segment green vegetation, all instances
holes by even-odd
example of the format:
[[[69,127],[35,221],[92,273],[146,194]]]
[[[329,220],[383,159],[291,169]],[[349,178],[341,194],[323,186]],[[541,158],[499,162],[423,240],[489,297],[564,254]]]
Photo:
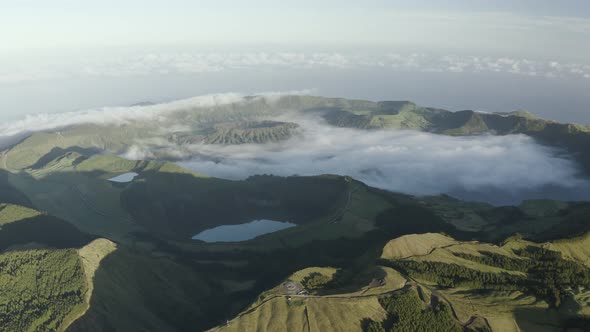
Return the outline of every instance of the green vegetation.
[[[35,217],[39,216],[41,213],[35,210],[26,207],[10,204],[0,203],[0,227],[18,221]]]
[[[568,296],[567,289],[578,287],[590,288],[590,269],[576,262],[563,259],[561,253],[534,246],[528,246],[524,249],[515,251],[520,258],[513,258],[489,252],[480,252],[480,256],[461,253],[454,253],[460,257],[472,261],[508,270],[524,272],[526,276],[521,276],[503,273],[484,272],[456,264],[430,261],[400,260],[383,260],[381,263],[399,270],[413,278],[431,281],[444,288],[464,287],[470,289],[512,291],[516,290],[534,295],[544,299],[554,307],[559,307],[564,299]]]
[[[560,252],[549,250],[534,246],[529,246],[520,250],[516,250],[517,255],[528,259],[516,259],[482,251],[482,256],[463,255],[457,254],[466,259],[480,262],[487,265],[496,266],[504,269],[520,271],[527,273],[528,277],[526,281],[519,283],[525,292],[529,292],[547,300],[554,306],[559,307],[562,302],[568,295],[566,291],[569,288],[581,287],[590,288],[590,269],[577,262],[563,259]]]
[[[442,332],[463,331],[462,326],[455,320],[450,306],[433,295],[429,306],[419,297],[417,290],[407,289],[388,296],[385,296],[380,299],[381,306],[387,311],[388,315],[387,319],[382,322],[377,322],[370,320],[363,321],[363,328],[364,332],[375,331],[424,332]]]
[[[524,278],[504,273],[499,274],[490,272],[484,272],[468,268],[460,265],[441,262],[404,260],[398,261],[381,261],[380,263],[398,270],[413,278],[430,281],[436,283],[439,287],[448,288],[461,287],[479,289],[512,290],[518,290],[518,284],[522,284]]]
[[[379,264],[393,267],[422,288],[440,296],[451,306],[458,320],[465,323],[465,329],[477,331],[533,331],[542,330],[549,327],[566,327],[568,321],[582,321],[590,313],[587,298],[588,281],[587,252],[584,246],[587,237],[560,240],[542,245],[524,240],[517,236],[509,238],[500,246],[474,241],[458,241],[446,236],[424,234],[404,236],[389,242],[385,248]],[[572,256],[572,250],[576,250],[576,256]]]
[[[285,140],[289,138],[293,135],[293,131],[299,127],[297,124],[284,122],[270,121],[257,121],[255,122],[248,122],[227,124],[225,123],[216,125],[212,128],[205,130],[205,136],[202,141],[209,144],[240,144],[253,143],[260,144]],[[189,140],[180,141],[180,143],[195,143],[194,136],[190,136]]]
[[[590,231],[590,225],[587,221],[587,217],[590,213],[590,204],[586,202],[563,202],[547,200],[524,201],[520,206],[512,206],[496,207],[483,203],[464,202],[445,195],[424,197],[419,200],[423,203],[420,207],[429,211],[457,229],[456,233],[448,229],[443,231],[453,235],[458,238],[470,237],[480,240],[498,243],[515,233],[519,233],[528,239],[536,241],[548,241],[563,238],[571,238],[585,234]]]
[[[87,289],[80,260],[75,250],[68,249],[66,250],[35,250],[4,253],[0,255],[0,325],[4,331],[55,331],[64,329],[63,323],[66,317],[82,309],[85,293]]]
[[[315,290],[324,288],[332,279],[331,277],[322,274],[317,272],[311,272],[307,277],[303,279],[302,283],[305,288],[311,290]]]

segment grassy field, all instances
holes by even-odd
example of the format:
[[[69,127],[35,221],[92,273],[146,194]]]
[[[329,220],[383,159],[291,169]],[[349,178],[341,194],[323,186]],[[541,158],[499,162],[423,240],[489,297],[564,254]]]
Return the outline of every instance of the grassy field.
[[[458,244],[459,242],[448,236],[436,233],[429,233],[420,235],[414,234],[399,237],[387,243],[383,250],[382,256],[381,257],[385,259],[401,259],[416,256],[420,256],[429,254],[436,248],[445,247]]]
[[[293,298],[289,300],[285,297],[276,297],[268,300],[258,307],[223,326],[214,330],[219,331],[323,331],[329,330],[340,331],[361,331],[361,321],[366,318],[377,320],[382,320],[386,318],[386,313],[379,303],[377,296],[362,298],[348,298],[344,297],[322,298]]]
[[[0,227],[18,221],[35,217],[36,217],[42,214],[39,211],[29,208],[17,205],[2,203],[0,203]]]
[[[579,262],[586,265],[586,266],[590,267],[590,233],[586,234],[577,238],[554,241],[548,244],[547,248],[561,252],[566,258]]]

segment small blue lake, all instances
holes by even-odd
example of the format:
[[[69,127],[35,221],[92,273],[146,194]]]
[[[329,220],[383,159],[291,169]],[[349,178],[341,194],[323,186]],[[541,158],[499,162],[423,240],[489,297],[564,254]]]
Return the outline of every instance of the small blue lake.
[[[119,183],[127,183],[133,181],[133,180],[137,175],[138,177],[138,173],[133,172],[129,172],[127,173],[121,174],[112,178],[108,179],[108,181]]]
[[[296,226],[295,224],[289,222],[285,222],[263,219],[255,220],[247,223],[235,225],[224,225],[216,227],[203,231],[191,238],[207,242],[234,242],[250,240],[258,236],[271,233]]]

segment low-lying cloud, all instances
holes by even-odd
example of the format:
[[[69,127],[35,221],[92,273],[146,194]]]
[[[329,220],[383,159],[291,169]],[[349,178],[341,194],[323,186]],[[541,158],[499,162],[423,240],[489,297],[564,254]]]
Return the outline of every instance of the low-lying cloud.
[[[298,175],[338,174],[351,176],[370,185],[394,191],[420,195],[488,190],[513,193],[547,187],[573,189],[589,185],[577,177],[578,171],[575,162],[555,154],[555,150],[539,145],[531,138],[524,135],[452,137],[413,131],[390,130],[368,131],[334,127],[323,124],[319,118],[297,118],[302,130],[298,135],[285,142],[261,145],[257,144],[237,145],[209,145],[203,144],[176,146],[160,141],[136,145],[127,152],[126,156],[133,159],[154,156],[154,151],[174,159],[185,159],[178,164],[195,171],[212,176],[230,179],[243,179],[255,174]]]
[[[71,126],[83,124],[110,125],[120,125],[141,122],[161,122],[165,125],[168,115],[175,112],[186,111],[197,111],[204,108],[212,108],[224,105],[245,103],[253,99],[246,99],[244,93],[222,93],[205,95],[163,103],[132,106],[110,107],[62,113],[45,113],[26,115],[22,120],[0,123],[0,149],[3,142],[14,141],[14,137],[21,137],[30,133],[49,130],[55,130]],[[299,90],[284,92],[265,92],[252,94],[257,98],[264,98],[268,103],[286,95],[308,95],[313,90]]]
[[[62,113],[44,113],[31,115],[27,115],[24,119],[0,124],[0,138],[4,137],[15,136],[25,133],[56,129],[74,125],[85,124],[112,125],[120,125],[137,121],[155,121],[164,119],[167,113],[195,108],[211,107],[240,102],[244,100],[243,95],[235,93],[227,93],[225,94],[214,94],[201,96],[159,104],[143,106],[119,107],[105,107],[97,109]]]

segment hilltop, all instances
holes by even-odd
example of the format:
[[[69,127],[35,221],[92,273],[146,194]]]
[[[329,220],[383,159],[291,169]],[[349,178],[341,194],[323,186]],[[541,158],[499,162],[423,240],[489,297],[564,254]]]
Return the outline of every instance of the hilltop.
[[[276,287],[263,293],[251,307],[215,331],[239,331],[255,328],[261,331],[268,331],[294,328],[298,330],[323,329],[378,331],[548,331],[587,326],[590,318],[590,307],[587,302],[590,297],[590,269],[569,258],[563,251],[555,250],[555,243],[562,242],[536,243],[515,238],[507,240],[502,246],[474,241],[459,241],[441,234],[429,233],[402,236],[388,242],[380,258],[365,267],[364,273],[373,277],[363,283],[345,278],[343,273],[325,268],[310,268],[302,270],[289,277]],[[558,280],[558,284],[549,283],[547,279],[550,274]],[[326,280],[320,284],[311,284],[310,280]],[[352,285],[353,291],[346,290]]]

